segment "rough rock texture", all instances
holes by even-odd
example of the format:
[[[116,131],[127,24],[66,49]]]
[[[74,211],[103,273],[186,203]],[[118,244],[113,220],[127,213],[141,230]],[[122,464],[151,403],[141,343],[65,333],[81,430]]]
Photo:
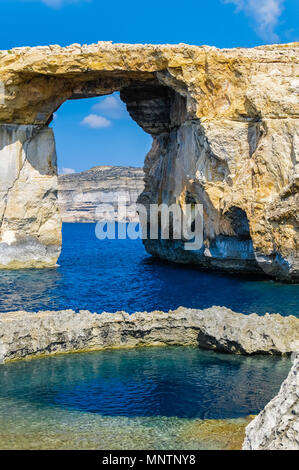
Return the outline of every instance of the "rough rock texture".
[[[1,127],[0,138],[0,268],[46,267],[55,265],[61,249],[61,221],[57,203],[57,176],[55,143],[52,130],[48,128],[39,129],[35,126],[21,126],[7,125]]]
[[[42,131],[52,119],[53,112],[66,100],[109,94],[118,90],[132,117],[144,130],[153,136],[153,146],[145,161],[145,189],[139,201],[147,205],[158,202],[179,203],[183,208],[187,201],[204,204],[204,246],[197,252],[184,251],[180,241],[145,240],[146,249],[154,255],[179,262],[194,262],[208,268],[241,271],[264,272],[279,279],[298,281],[298,147],[299,138],[298,123],[299,106],[298,93],[299,86],[298,43],[264,46],[251,49],[230,49],[219,50],[213,47],[180,45],[126,45],[101,42],[90,46],[75,44],[65,48],[56,45],[47,47],[19,48],[0,52],[0,79],[4,84],[4,104],[0,104],[0,135],[7,133],[7,124],[26,125],[29,133],[33,125]],[[56,223],[49,223],[48,231],[51,242],[41,240],[47,253],[48,246],[57,245],[59,224],[58,218]],[[39,194],[34,194],[36,210],[33,220],[45,218],[43,200]],[[39,228],[33,222],[27,234],[39,244]],[[9,164],[6,157],[8,150],[4,147],[0,154],[1,165],[8,171]],[[10,152],[15,153],[22,140],[10,144]],[[1,227],[2,249],[7,250],[5,235]],[[22,253],[15,250],[15,258],[22,265]],[[31,194],[31,176],[27,180],[27,194]],[[45,199],[46,204],[53,193],[54,184]],[[23,224],[16,215],[16,224]],[[25,235],[21,234],[17,237],[23,240]]]
[[[297,355],[292,368],[287,378],[283,383],[277,396],[271,400],[261,412],[246,428],[246,436],[243,445],[243,450],[299,450],[299,355]]]
[[[293,316],[283,317],[277,314],[260,316],[256,314],[246,315],[236,313],[224,307],[214,307],[204,310],[185,309],[181,308],[167,313],[159,312],[140,312],[130,315],[125,312],[94,314],[84,310],[77,314],[71,310],[54,312],[40,312],[36,313],[18,312],[0,315],[0,361],[4,362],[16,359],[40,355],[108,348],[127,348],[139,346],[170,345],[197,345],[203,348],[222,352],[242,354],[286,354],[299,350],[299,319]]]
[[[119,217],[125,221],[138,221],[139,219],[136,210],[136,204],[137,198],[144,188],[144,173],[142,168],[114,166],[98,166],[84,172],[58,176],[58,198],[61,216],[63,222],[95,222],[101,220],[115,220]],[[126,217],[122,218],[122,215],[118,213],[118,204],[120,203],[126,206]],[[110,211],[108,205],[114,208],[114,213]]]

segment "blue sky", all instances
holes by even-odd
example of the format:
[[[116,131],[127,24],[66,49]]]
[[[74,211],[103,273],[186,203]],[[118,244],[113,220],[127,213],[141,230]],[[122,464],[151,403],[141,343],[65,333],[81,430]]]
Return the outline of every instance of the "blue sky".
[[[281,43],[299,40],[298,24],[299,14],[299,0],[206,0],[202,1],[152,0],[146,3],[135,0],[106,2],[99,0],[0,0],[1,14],[0,49],[8,49],[18,46],[28,46],[54,44],[66,45],[74,43],[88,44],[102,40],[131,43],[186,43],[199,45],[206,44],[218,47],[249,47],[269,43]],[[146,153],[150,147],[151,139],[130,119],[117,94],[110,97],[66,102],[57,112],[52,125],[55,130],[59,168],[79,171],[102,164],[142,165]]]

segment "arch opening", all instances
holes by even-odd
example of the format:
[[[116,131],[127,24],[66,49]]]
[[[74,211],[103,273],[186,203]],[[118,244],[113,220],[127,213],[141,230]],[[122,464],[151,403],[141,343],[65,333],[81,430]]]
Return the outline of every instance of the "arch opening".
[[[164,142],[166,147],[169,133],[186,119],[186,99],[167,86],[159,84],[154,80],[143,82],[139,80],[121,88],[119,92],[114,92],[109,95],[102,96],[98,99],[97,91],[88,86],[88,92],[85,86],[68,100],[55,114],[55,119],[50,118],[49,123],[55,131],[59,167],[61,173],[69,173],[59,176],[59,205],[63,222],[95,222],[104,218],[105,214],[105,207],[110,203],[115,209],[114,214],[107,217],[117,217],[117,203],[120,197],[126,196],[126,204],[128,211],[125,221],[138,221],[138,215],[135,208],[137,199],[144,191],[144,175],[142,171],[144,160],[150,147],[150,138],[144,139],[142,130],[148,135],[152,137],[152,148],[149,153],[156,148],[155,142]],[[62,165],[60,157],[63,151],[61,147],[61,140],[66,140],[59,125],[64,117],[60,115],[62,109],[71,104],[71,109],[76,110],[78,101],[90,102],[89,111],[99,114],[89,114],[81,122],[96,130],[106,126],[98,134],[97,143],[101,146],[101,141],[115,125],[124,119],[130,125],[125,128],[130,130],[135,124],[135,136],[130,135],[130,139],[126,139],[126,146],[131,139],[131,147],[135,147],[136,133],[140,136],[138,162],[136,166],[136,151],[133,158],[123,158],[112,155],[112,161],[101,152],[99,163],[93,159],[93,164],[81,166],[79,171],[80,175],[71,176],[74,171],[71,159]],[[105,109],[105,102],[115,105],[122,106],[126,109]],[[84,142],[88,137],[84,135],[82,141],[78,141],[78,145],[84,153]],[[118,139],[119,124],[114,131],[114,135],[110,134],[112,140]],[[114,145],[114,155],[116,151],[115,142],[106,143],[106,148]],[[115,116],[118,110],[123,116]],[[136,123],[141,132],[137,132]],[[86,150],[90,151],[90,144]],[[162,156],[159,150],[158,157]],[[89,99],[84,99],[87,94]]]

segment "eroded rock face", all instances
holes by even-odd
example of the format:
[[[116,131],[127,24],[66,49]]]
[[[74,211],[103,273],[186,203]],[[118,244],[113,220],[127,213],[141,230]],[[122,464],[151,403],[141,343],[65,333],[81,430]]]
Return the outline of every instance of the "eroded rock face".
[[[83,172],[59,176],[59,185],[58,198],[60,211],[63,222],[82,222],[111,221],[118,220],[118,216],[123,221],[133,221],[137,222],[139,220],[136,208],[137,199],[144,188],[144,174],[142,168],[109,166],[99,166]],[[124,205],[126,212],[126,217],[122,217],[118,209],[119,204]]]
[[[106,348],[127,348],[139,346],[184,345],[192,345],[221,352],[241,354],[288,354],[299,349],[299,319],[293,316],[283,317],[277,314],[260,316],[256,314],[246,315],[236,313],[224,307],[214,307],[203,310],[181,308],[165,313],[160,311],[150,312],[140,312],[130,315],[124,312],[95,314],[85,311],[75,312],[71,310],[54,312],[40,312],[36,313],[18,312],[0,315],[0,358],[1,362],[41,355],[87,350],[98,350]]]
[[[190,121],[172,130],[166,140],[165,136],[157,138],[145,162],[146,183],[145,190],[139,199],[143,204],[184,202],[191,195],[195,202],[203,204],[204,216],[204,245],[200,251],[186,252],[181,241],[146,240],[145,245],[149,252],[160,257],[181,263],[194,262],[208,268],[248,272],[264,272],[277,278],[298,281],[298,182],[297,167],[294,160],[293,145],[299,136],[297,121],[293,119],[289,121],[263,120],[267,130],[262,138],[260,134],[261,123],[222,120],[217,122]],[[282,156],[283,149],[290,149]]]
[[[105,43],[86,46],[20,48],[0,52],[0,76],[5,88],[4,104],[0,104],[0,133],[5,134],[7,124],[35,126],[42,131],[51,120],[53,113],[65,100],[109,94],[118,90],[132,117],[144,130],[153,136],[153,145],[145,161],[145,189],[139,200],[148,207],[152,203],[179,203],[182,209],[188,198],[203,205],[204,217],[204,247],[196,252],[185,252],[180,241],[146,240],[145,245],[148,251],[154,255],[178,262],[194,262],[208,268],[250,272],[261,272],[288,281],[298,282],[298,144],[299,140],[298,119],[299,109],[298,90],[299,84],[298,43],[243,49],[219,50],[215,48],[181,45],[129,45]],[[36,212],[43,212],[40,195],[34,193]],[[57,242],[58,222],[47,229],[53,232],[49,237]],[[9,165],[4,153],[0,153],[1,164],[6,173]],[[35,242],[39,241],[38,229],[32,226],[30,232]],[[31,182],[29,177],[26,182],[30,193]]]
[[[35,126],[27,125],[22,126],[2,125],[0,132],[0,222],[0,268],[9,268],[7,269],[34,267],[34,268],[49,267],[55,265],[61,249],[61,221],[57,203],[57,174],[55,145],[53,131],[46,127],[41,130]]]
[[[277,396],[271,400],[261,412],[246,428],[246,436],[243,445],[243,450],[299,450],[299,355],[297,355],[292,368],[287,378],[283,383]]]

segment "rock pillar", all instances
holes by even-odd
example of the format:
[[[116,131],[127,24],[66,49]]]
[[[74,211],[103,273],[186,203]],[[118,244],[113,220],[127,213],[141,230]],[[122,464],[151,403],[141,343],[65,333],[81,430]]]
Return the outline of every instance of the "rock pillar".
[[[0,269],[33,268],[41,268],[55,266],[61,250],[61,222],[57,200],[57,164],[54,135],[52,129],[31,125],[0,125]]]

